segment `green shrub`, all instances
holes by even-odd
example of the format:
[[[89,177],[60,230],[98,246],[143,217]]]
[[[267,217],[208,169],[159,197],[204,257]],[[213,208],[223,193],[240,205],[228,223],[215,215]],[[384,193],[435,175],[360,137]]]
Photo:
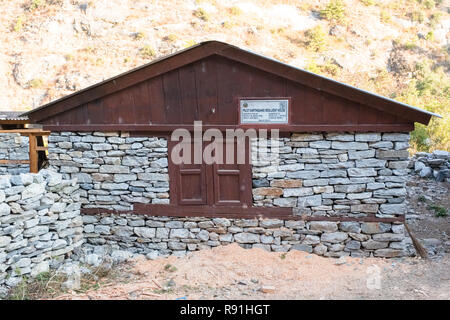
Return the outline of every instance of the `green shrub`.
[[[426,126],[422,124],[416,123],[415,124],[415,129],[411,134],[410,142],[414,147],[416,150],[423,151],[429,151],[430,147],[430,140],[427,131]]]
[[[145,38],[146,37],[146,33],[142,31],[137,31],[139,32],[134,33],[134,39],[137,40],[141,40]]]
[[[327,5],[325,8],[320,11],[320,16],[325,19],[333,23],[342,23],[345,17],[345,4],[340,0],[331,0]]]
[[[178,38],[176,34],[171,34],[167,35],[164,39],[167,41],[168,41],[172,42],[177,40]]]
[[[23,28],[23,18],[21,15],[20,18],[19,16],[13,26],[13,31],[18,32],[20,32]]]
[[[430,9],[434,8],[436,6],[436,2],[433,0],[419,0],[419,4],[420,2],[425,8]]]
[[[385,10],[381,10],[380,13],[380,19],[382,22],[387,24],[387,23],[391,22],[391,18],[392,19],[390,14],[386,11]]]
[[[328,75],[332,75],[334,76],[338,74],[340,70],[340,67],[334,63],[330,61],[325,62],[327,63],[322,64],[318,64],[318,63],[314,61],[310,61],[307,65],[305,69],[309,71],[317,74]]]
[[[310,62],[309,62],[305,68],[306,70],[311,72],[313,73],[320,74],[321,72],[320,67],[316,62],[312,61]]]
[[[155,56],[156,54],[155,50],[151,47],[148,45],[146,45],[140,49],[140,53],[142,57],[147,58],[151,58]]]
[[[198,8],[200,9],[195,10],[193,14],[198,18],[204,21],[208,21],[210,20],[210,16],[209,15],[203,8]]]
[[[340,69],[340,67],[334,63],[332,63],[328,61],[329,62],[327,62],[321,66],[321,69],[326,73],[335,76],[339,73]]]
[[[230,14],[234,15],[238,15],[242,14],[242,10],[238,7],[234,6],[229,9],[230,13]]]
[[[234,25],[233,22],[229,21],[225,21],[222,23],[222,27],[227,28],[225,29],[229,29],[233,28]]]
[[[318,25],[310,29],[305,32],[306,43],[307,47],[314,51],[318,52],[323,50],[326,47],[327,43],[327,36],[323,29],[321,25]]]
[[[432,61],[428,60],[424,60],[416,65],[412,78],[405,89],[399,93],[397,99],[405,103],[422,108],[434,113],[441,115],[442,119],[433,117],[428,125],[416,124],[411,136],[411,144],[412,148],[418,151],[430,151],[438,149],[450,151],[450,147],[450,110],[449,106],[450,94],[450,78],[442,67],[433,67]]]
[[[409,42],[405,42],[402,46],[404,49],[409,50],[413,50],[419,47],[417,45],[416,43],[412,41],[407,41]]]
[[[374,5],[375,3],[375,1],[373,0],[360,0],[364,5],[369,6]]]
[[[191,39],[192,40],[187,40],[184,45],[185,49],[186,48],[196,45],[197,43],[195,40]]]
[[[30,0],[30,1],[27,6],[28,10],[32,11],[39,8],[40,7],[46,4],[44,0]]]
[[[40,88],[42,86],[43,82],[41,79],[37,78],[34,79],[33,79],[29,82],[29,86],[32,88]]]
[[[433,31],[429,31],[425,36],[426,41],[427,40],[432,41],[434,40],[434,33]]]
[[[414,22],[423,23],[425,19],[425,14],[421,11],[415,11],[409,14],[412,21]]]
[[[448,212],[446,208],[438,205],[431,205],[427,208],[434,211],[436,217],[444,217],[448,216]]]
[[[430,27],[434,28],[435,27],[441,22],[442,14],[442,12],[435,12],[437,13],[433,13],[430,17],[429,22]]]
[[[170,264],[166,264],[164,268],[164,270],[169,272],[173,272],[177,271],[177,268],[174,266]]]

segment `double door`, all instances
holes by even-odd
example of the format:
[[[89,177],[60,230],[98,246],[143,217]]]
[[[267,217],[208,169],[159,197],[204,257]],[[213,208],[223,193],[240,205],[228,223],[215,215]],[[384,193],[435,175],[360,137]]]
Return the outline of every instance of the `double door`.
[[[171,154],[175,143],[169,142],[169,167],[171,198],[171,204],[182,206],[215,206],[250,207],[252,202],[252,180],[251,167],[249,161],[249,149],[247,143],[244,149],[238,150],[238,145],[235,141],[227,148],[223,144],[223,164],[215,163],[207,164],[203,158],[200,164],[194,164],[194,145],[190,145],[191,153],[191,159],[190,163],[174,164],[171,158]],[[238,152],[244,152],[245,159],[244,163],[238,163]],[[202,154],[208,144],[203,142]],[[225,162],[228,156],[232,161]],[[233,151],[229,150],[233,147]]]

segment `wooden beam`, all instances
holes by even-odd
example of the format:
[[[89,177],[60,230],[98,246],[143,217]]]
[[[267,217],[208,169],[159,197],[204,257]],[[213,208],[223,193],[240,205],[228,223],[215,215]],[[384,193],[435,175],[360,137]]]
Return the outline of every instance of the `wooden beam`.
[[[16,129],[6,130],[2,129],[4,130],[0,130],[0,133],[17,133],[26,135],[30,134],[39,135],[50,135],[51,132],[49,131],[44,130],[40,129]]]
[[[280,125],[276,126],[270,125],[265,126],[263,125],[253,126],[245,125],[202,125],[202,131],[212,128],[221,130],[242,128],[243,129],[254,128],[259,129],[263,128],[270,129],[277,129],[281,132],[310,132],[323,131],[327,132],[342,131],[367,132],[409,132],[414,130],[414,124],[355,124],[351,125]],[[176,129],[185,129],[189,131],[193,131],[195,126],[183,124],[175,125],[154,124],[156,125],[138,124],[93,124],[89,125],[44,125],[44,129],[57,132],[66,131],[104,131],[155,132],[171,132]]]
[[[293,214],[292,208],[270,207],[237,207],[185,206],[181,206],[157,204],[146,204],[136,203],[133,210],[127,210],[123,211],[100,208],[82,208],[80,213],[89,215],[102,214],[138,214],[161,217],[161,216],[176,217],[206,217],[213,218],[217,217],[239,219],[253,219],[262,218],[288,220],[319,221],[331,221],[340,222],[344,221],[367,222],[380,222],[389,223],[406,221],[404,216],[384,218],[373,215],[362,217],[333,217],[319,216],[297,215]]]
[[[28,164],[31,162],[28,160],[13,160],[5,159],[1,159],[0,162],[0,164]]]
[[[0,125],[3,125],[8,124],[6,125],[13,124],[29,124],[30,122],[30,120],[28,119],[24,120],[18,119],[3,119],[1,120],[0,121]]]

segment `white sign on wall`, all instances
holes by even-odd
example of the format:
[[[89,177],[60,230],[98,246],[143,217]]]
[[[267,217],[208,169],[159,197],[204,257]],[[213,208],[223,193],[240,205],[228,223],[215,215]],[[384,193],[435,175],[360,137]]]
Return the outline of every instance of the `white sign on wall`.
[[[267,100],[241,99],[240,102],[240,124],[287,124],[289,121],[288,115],[289,105],[289,99],[272,100],[274,99]]]

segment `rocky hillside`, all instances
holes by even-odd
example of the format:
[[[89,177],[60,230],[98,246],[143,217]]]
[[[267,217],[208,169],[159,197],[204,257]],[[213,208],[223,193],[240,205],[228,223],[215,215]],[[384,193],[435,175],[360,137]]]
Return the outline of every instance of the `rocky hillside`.
[[[276,0],[172,0],[0,0],[0,22],[3,31],[0,35],[0,110],[27,110],[160,57],[202,41],[214,39],[231,43],[308,70],[433,111],[446,117],[442,120],[433,120],[433,124],[427,128],[419,126],[413,136],[416,148],[421,150],[448,149],[450,143],[449,120],[450,82],[449,77],[450,3],[442,0]]]

